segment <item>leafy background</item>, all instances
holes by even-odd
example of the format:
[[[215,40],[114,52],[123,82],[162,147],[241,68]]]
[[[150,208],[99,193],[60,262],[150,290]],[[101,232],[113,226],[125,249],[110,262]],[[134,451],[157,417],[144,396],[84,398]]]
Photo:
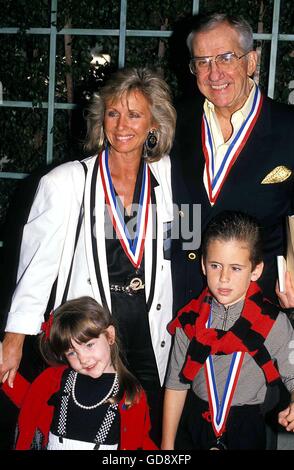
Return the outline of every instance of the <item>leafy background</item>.
[[[40,103],[47,101],[49,80],[49,35],[26,34],[26,30],[31,27],[50,27],[50,0],[16,0],[1,2],[0,17],[0,27],[20,27],[19,34],[0,34],[1,62],[0,77],[3,87],[3,100],[33,101],[34,108],[0,108],[0,171],[35,173],[46,166],[47,110],[40,108]],[[57,35],[55,101],[61,103],[77,103],[80,107],[75,111],[55,110],[54,135],[54,163],[81,157],[84,132],[82,109],[86,104],[92,92],[100,87],[111,71],[117,69],[118,55],[118,37],[100,36],[69,36]],[[127,29],[166,30],[175,31],[171,39],[145,37],[126,37],[126,66],[148,65],[157,68],[170,84],[175,100],[184,93],[193,93],[195,88],[193,78],[189,73],[187,65],[188,52],[184,42],[192,11],[192,0],[127,0]],[[58,0],[57,29],[65,27],[118,29],[120,17],[120,0]],[[271,32],[273,11],[273,0],[201,0],[200,11],[215,10],[242,14],[252,25],[254,32]],[[279,42],[276,80],[275,99],[288,103],[291,81],[294,80],[294,43]],[[0,241],[5,235],[5,222],[11,198],[20,182],[0,179]],[[293,34],[294,14],[294,0],[281,0],[280,33]],[[267,40],[256,44],[261,54],[261,64],[258,79],[261,87],[267,91],[270,44]],[[111,63],[98,67],[91,65],[93,50],[111,55]]]

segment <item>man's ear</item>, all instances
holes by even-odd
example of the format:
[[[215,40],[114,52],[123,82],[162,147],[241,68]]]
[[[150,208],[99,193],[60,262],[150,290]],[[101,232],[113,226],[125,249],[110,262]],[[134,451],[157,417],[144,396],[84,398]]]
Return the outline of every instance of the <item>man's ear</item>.
[[[257,53],[256,51],[250,51],[248,54],[247,73],[250,78],[254,73],[256,69],[258,60]]]
[[[206,277],[206,270],[204,262],[204,259],[202,255],[201,257],[201,264],[203,273]]]
[[[253,271],[252,270],[251,277],[251,281],[257,281],[260,277],[263,271],[264,265],[264,263],[262,262],[258,264],[257,264]]]

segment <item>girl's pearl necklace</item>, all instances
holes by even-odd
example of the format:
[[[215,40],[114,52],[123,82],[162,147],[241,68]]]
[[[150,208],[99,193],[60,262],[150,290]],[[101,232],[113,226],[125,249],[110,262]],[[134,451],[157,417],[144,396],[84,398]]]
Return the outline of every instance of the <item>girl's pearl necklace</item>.
[[[76,382],[78,374],[79,373],[75,372],[73,380],[72,391],[72,396],[74,403],[78,406],[83,409],[89,410],[97,408],[99,406],[107,400],[112,394],[118,378],[116,372],[115,375],[114,380],[112,385],[109,391],[106,396],[97,403],[93,405],[89,406],[84,405],[78,402],[75,395],[75,390]]]

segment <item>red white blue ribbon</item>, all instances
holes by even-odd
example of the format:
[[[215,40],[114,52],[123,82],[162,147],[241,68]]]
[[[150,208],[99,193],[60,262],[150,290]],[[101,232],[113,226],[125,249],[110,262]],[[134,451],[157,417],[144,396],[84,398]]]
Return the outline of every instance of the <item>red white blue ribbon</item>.
[[[256,85],[252,106],[248,115],[229,146],[221,164],[217,172],[215,169],[215,159],[211,133],[206,116],[203,113],[202,126],[202,145],[205,158],[205,167],[204,182],[211,206],[215,203],[223,185],[233,165],[248,139],[259,115],[262,105],[263,97],[258,87]]]
[[[217,387],[213,363],[213,357],[210,355],[207,359],[204,366],[206,382],[208,394],[209,406],[211,417],[212,426],[216,437],[220,437],[225,431],[225,427],[234,394],[238,381],[245,353],[246,352],[234,352],[230,365],[228,375],[226,381],[222,398],[220,399],[218,392]],[[206,326],[210,327],[211,315]]]
[[[113,185],[108,162],[108,149],[101,153],[101,157],[99,169],[105,196],[106,203],[113,226],[124,251],[136,269],[140,266],[143,256],[150,204],[151,190],[150,181],[150,171],[146,162],[144,162],[142,184],[139,201],[136,221],[136,225],[132,223],[132,228],[136,227],[135,233],[131,236],[117,201],[117,197]]]

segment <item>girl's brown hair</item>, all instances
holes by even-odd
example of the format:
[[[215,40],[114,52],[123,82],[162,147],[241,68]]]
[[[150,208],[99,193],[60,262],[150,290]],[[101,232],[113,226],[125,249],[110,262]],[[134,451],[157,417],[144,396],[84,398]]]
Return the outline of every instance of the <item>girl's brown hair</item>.
[[[107,328],[112,325],[115,328],[114,320],[110,313],[93,299],[90,297],[83,297],[68,301],[55,310],[49,337],[48,339],[43,332],[40,338],[40,350],[43,357],[49,365],[68,364],[67,360],[65,356],[65,352],[72,348],[72,342],[73,338],[77,343],[85,343],[94,338],[98,338],[102,334],[108,335]],[[130,407],[134,402],[141,390],[141,386],[134,376],[127,370],[122,361],[120,354],[119,340],[116,332],[114,342],[110,346],[111,358],[112,364],[118,375],[118,379],[120,386],[118,394],[111,401],[118,402],[122,399],[124,392],[126,395],[125,404]]]

